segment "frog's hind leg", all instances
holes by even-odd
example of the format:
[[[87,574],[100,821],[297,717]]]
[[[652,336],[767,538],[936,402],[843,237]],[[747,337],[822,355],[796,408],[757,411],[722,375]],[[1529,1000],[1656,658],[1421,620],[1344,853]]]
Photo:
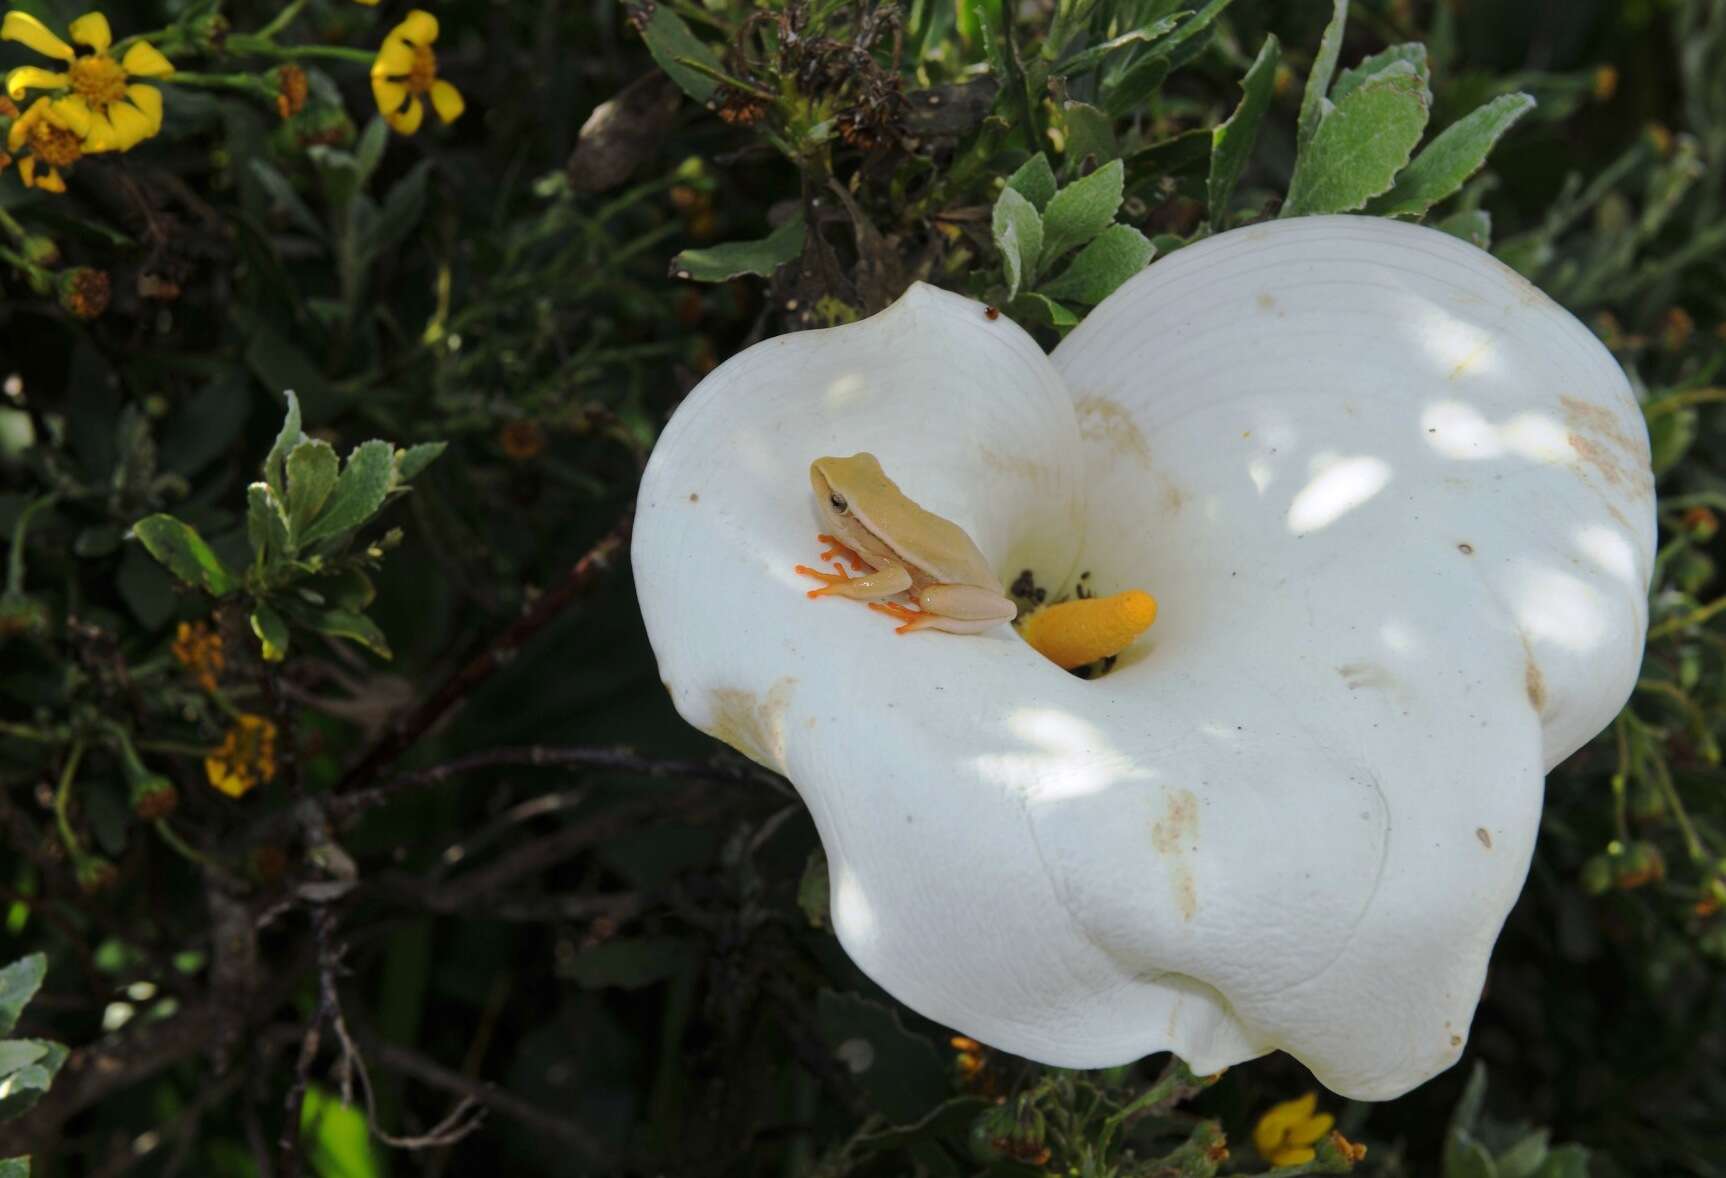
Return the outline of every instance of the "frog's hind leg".
[[[900,620],[903,624],[895,628],[895,633],[901,635],[927,629],[932,629],[955,634],[967,634],[980,633],[999,625],[1003,619],[996,617],[984,619],[970,619],[954,617],[926,610],[915,610],[896,602],[869,602],[869,608]]]

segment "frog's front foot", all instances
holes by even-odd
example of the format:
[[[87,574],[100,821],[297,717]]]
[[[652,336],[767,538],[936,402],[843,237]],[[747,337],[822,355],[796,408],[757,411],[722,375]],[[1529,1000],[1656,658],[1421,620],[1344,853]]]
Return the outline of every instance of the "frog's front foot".
[[[817,540],[828,547],[821,553],[818,559],[828,563],[837,555],[842,555],[850,564],[853,571],[862,571],[866,566],[858,553],[833,536],[826,534],[818,534]]]
[[[812,598],[843,592],[839,587],[853,580],[841,564],[834,562],[831,567],[835,571],[831,574],[825,573],[811,567],[799,564],[793,568],[796,573],[811,577],[822,582],[822,586],[807,591],[806,596]]]

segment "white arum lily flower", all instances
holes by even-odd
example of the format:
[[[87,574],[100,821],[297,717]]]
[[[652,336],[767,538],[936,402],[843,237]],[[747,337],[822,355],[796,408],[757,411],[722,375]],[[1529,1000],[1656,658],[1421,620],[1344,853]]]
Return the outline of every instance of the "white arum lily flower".
[[[1491,256],[1440,232],[1383,220],[1320,216],[1235,230],[1182,249],[1124,285],[1047,357],[1023,331],[975,302],[919,284],[870,320],[763,341],[709,374],[667,426],[642,484],[633,556],[640,602],[665,683],[688,721],[791,779],[811,810],[830,861],[834,928],[849,955],[884,988],[925,1016],[1000,1048],[1055,1065],[1098,1068],[1170,1049],[1202,1074],[1281,1048],[1342,1096],[1391,1099],[1452,1064],[1462,1051],[1493,942],[1526,877],[1541,810],[1543,775],[1611,720],[1631,689],[1641,656],[1655,522],[1646,429],[1630,387],[1608,353],[1577,320]],[[807,599],[794,567],[819,553],[810,461],[870,451],[911,498],[965,528],[1006,584],[1028,569],[1052,594],[1144,588],[1160,600],[1159,621],[1106,676],[1086,682],[1054,667],[1004,625],[976,636],[892,633],[890,621],[852,601]]]

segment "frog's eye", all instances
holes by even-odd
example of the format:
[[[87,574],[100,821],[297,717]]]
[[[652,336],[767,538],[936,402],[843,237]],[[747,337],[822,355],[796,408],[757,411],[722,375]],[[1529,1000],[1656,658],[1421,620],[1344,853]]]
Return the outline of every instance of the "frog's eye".
[[[844,513],[848,508],[848,502],[843,496],[835,492],[830,495],[830,502],[833,508],[840,513]]]

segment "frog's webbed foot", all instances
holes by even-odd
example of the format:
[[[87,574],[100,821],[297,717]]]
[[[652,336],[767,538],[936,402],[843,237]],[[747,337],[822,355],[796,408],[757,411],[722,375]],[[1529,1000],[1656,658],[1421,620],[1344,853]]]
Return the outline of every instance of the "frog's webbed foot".
[[[938,617],[925,610],[914,610],[896,602],[868,602],[869,608],[900,620],[903,624],[895,628],[895,634],[904,634],[935,625]]]
[[[796,573],[814,578],[823,583],[820,587],[806,591],[806,596],[812,599],[826,595],[844,592],[839,587],[852,580],[841,564],[834,562],[831,566],[835,572],[829,574],[801,564],[794,567]]]
[[[842,555],[850,564],[853,571],[862,571],[866,566],[858,553],[833,536],[819,533],[816,540],[829,547],[819,555],[818,559],[825,562],[831,562],[836,555]]]

